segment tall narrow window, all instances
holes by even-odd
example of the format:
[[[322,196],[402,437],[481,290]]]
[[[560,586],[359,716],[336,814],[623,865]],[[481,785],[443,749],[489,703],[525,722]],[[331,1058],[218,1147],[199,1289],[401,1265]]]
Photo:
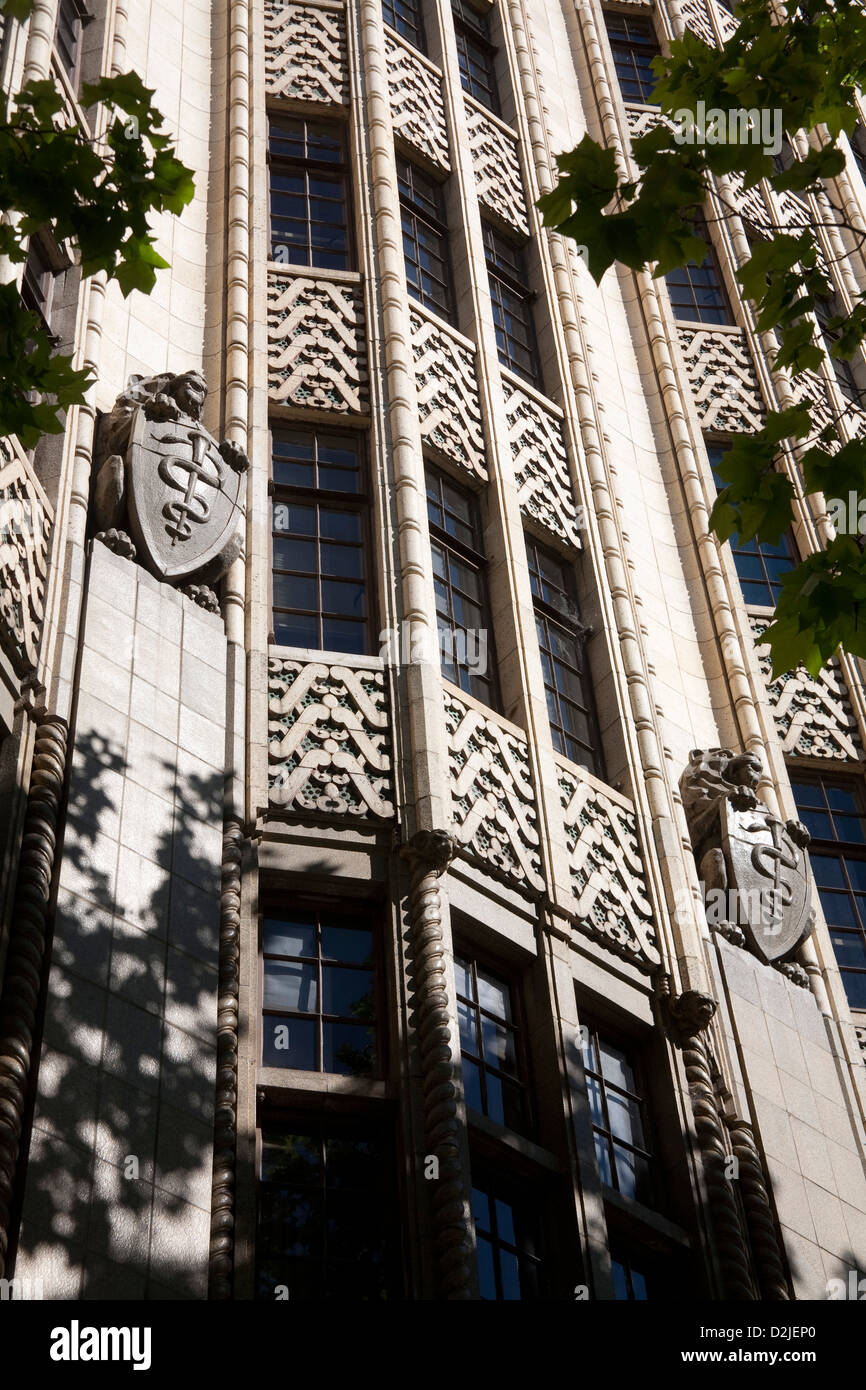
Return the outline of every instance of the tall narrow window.
[[[850,360],[830,356],[832,347],[841,336],[841,327],[829,328],[829,322],[834,318],[843,316],[844,311],[835,298],[826,298],[822,297],[815,300],[815,314],[818,321],[830,364],[835,375],[837,384],[842,395],[850,402],[858,404],[861,396]]]
[[[83,30],[85,26],[92,18],[82,0],[61,0],[58,7],[54,41],[55,51],[60,63],[74,90],[77,94],[80,76]]]
[[[628,1197],[652,1206],[651,1160],[647,1145],[644,1105],[632,1057],[623,1047],[589,1025],[581,1025],[580,1036],[597,1160],[602,1183]]]
[[[429,465],[426,470],[427,498],[441,662],[443,675],[487,705],[495,708],[498,699],[494,671],[494,655],[478,506],[476,498]]]
[[[454,957],[464,1086],[467,1106],[511,1129],[525,1133],[529,1124],[529,1106],[525,1079],[526,1071],[515,989],[506,978],[469,955],[458,953]]]
[[[861,782],[815,777],[805,778],[792,769],[792,787],[800,818],[812,836],[808,854],[837,961],[851,1008],[866,1010],[866,803]]]
[[[532,1301],[542,1296],[541,1282],[542,1276],[541,1241],[536,1202],[529,1202],[501,1188],[499,1184],[481,1178],[472,1190],[472,1210],[475,1229],[480,1291],[482,1299],[494,1301]]]
[[[453,9],[460,76],[463,89],[495,114],[499,114],[499,107],[494,68],[495,49],[490,40],[489,24],[486,17],[478,12],[467,0],[454,0]]]
[[[345,154],[342,130],[338,124],[287,116],[271,117],[269,132],[271,237],[271,259],[284,264],[348,270],[350,264],[350,237]]]
[[[416,166],[398,155],[397,168],[404,255],[408,289],[411,296],[431,310],[448,320],[451,316],[450,278],[443,192],[440,185]]]
[[[694,232],[707,242],[707,254],[700,264],[692,261],[667,273],[665,277],[675,316],[679,320],[696,321],[720,324],[729,324],[733,322],[715,251],[710,243],[703,218],[698,218],[695,223]]]
[[[617,75],[623,98],[627,102],[649,104],[653,102],[653,91],[657,80],[651,68],[651,60],[661,52],[652,24],[648,19],[608,11],[605,15],[605,21]]]
[[[527,536],[527,554],[550,725],[555,749],[572,761],[603,777],[603,771],[595,709],[585,650],[586,629],[580,619],[571,567]]]
[[[272,430],[273,508],[273,639],[280,645],[358,654],[370,651],[370,586],[367,570],[368,496],[360,442],[357,437],[299,427]]]
[[[789,535],[785,534],[778,543],[760,541],[753,537],[748,541],[741,542],[736,532],[730,538],[731,549],[744,600],[750,606],[774,608],[782,589],[781,577],[797,564],[793,543]],[[718,471],[718,466],[725,452],[724,445],[708,445],[708,453],[717,487],[722,488],[725,484]]]
[[[420,0],[382,0],[383,19],[402,36],[421,52],[426,52],[426,48],[422,12]]]
[[[262,1126],[256,1255],[258,1298],[273,1300],[280,1288],[291,1301],[367,1301],[399,1296],[395,1275],[394,1178],[390,1147],[385,1136],[370,1123],[302,1118],[291,1127],[268,1123]]]
[[[46,328],[50,329],[51,312],[55,274],[43,247],[36,236],[30,238],[27,259],[24,266],[21,289],[21,299],[26,307],[40,316]]]
[[[373,925],[368,915],[351,916],[334,912],[293,910],[264,915],[262,941],[264,965],[263,1012],[263,1066],[353,1075],[364,1075],[377,1071],[376,992]]]
[[[501,364],[537,386],[539,381],[537,356],[532,316],[532,293],[528,286],[523,251],[498,234],[489,223],[482,222],[482,226],[498,354]]]

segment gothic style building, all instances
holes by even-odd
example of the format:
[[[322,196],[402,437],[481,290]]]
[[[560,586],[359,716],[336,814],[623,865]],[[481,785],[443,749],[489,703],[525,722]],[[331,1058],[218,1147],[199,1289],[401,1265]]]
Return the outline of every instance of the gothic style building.
[[[158,227],[168,269],[149,298],[79,275],[74,249],[34,235],[20,293],[96,380],[85,405],[28,454],[13,437],[0,441],[0,854],[0,1253],[17,1298],[807,1300],[847,1296],[866,1273],[866,692],[859,664],[844,654],[816,679],[799,670],[771,683],[760,635],[787,565],[828,538],[828,509],[802,494],[797,454],[782,457],[798,498],[795,530],[780,544],[720,544],[707,534],[718,460],[732,439],[802,391],[849,436],[862,429],[866,363],[838,364],[792,388],[733,278],[752,242],[776,227],[811,225],[843,311],[866,286],[866,140],[820,199],[719,184],[706,210],[707,259],[661,280],[613,268],[596,288],[576,245],[544,230],[535,202],[556,180],[555,157],[588,132],[630,160],[630,138],[656,121],[650,60],[686,27],[717,44],[733,22],[720,0],[36,0],[30,22],[5,21],[0,62],[4,90],[49,77],[64,93],[64,118],[98,137],[107,113],[80,105],[81,82],[134,67],[145,80],[197,181],[194,203]],[[771,919],[729,899],[773,885]]]

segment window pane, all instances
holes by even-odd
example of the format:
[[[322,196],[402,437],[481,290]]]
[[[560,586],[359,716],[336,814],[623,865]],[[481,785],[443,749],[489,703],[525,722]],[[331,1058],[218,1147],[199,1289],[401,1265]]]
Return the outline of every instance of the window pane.
[[[266,1007],[312,1012],[317,1009],[317,966],[267,959],[264,963],[264,1003]]]
[[[294,914],[291,919],[277,918],[265,918],[263,924],[263,949],[267,954],[311,957],[316,958],[316,932],[315,919],[312,914]]]
[[[263,1065],[267,1066],[309,1070],[317,1070],[317,1026],[314,1020],[265,1014],[263,1021]]]

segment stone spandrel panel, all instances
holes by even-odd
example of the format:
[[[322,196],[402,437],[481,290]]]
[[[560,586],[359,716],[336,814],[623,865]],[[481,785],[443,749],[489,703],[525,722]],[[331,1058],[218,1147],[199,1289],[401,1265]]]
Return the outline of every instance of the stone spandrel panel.
[[[626,117],[630,138],[634,140],[644,135],[661,123],[667,124],[673,129],[673,124],[655,107],[626,103]]]
[[[711,0],[682,0],[681,7],[682,18],[687,28],[693,32],[709,46],[716,47],[716,37],[710,17],[708,6]]]
[[[0,439],[0,647],[19,676],[36,670],[44,615],[44,596],[50,535],[53,522],[53,511],[23,451],[14,438]]]
[[[517,137],[506,130],[482,107],[466,97],[465,104],[470,149],[478,199],[482,205],[523,235],[529,236],[529,229],[517,151]]]
[[[290,271],[285,273],[273,265],[268,268],[268,365],[269,397],[272,403],[344,413],[365,413],[368,407],[368,379],[362,286],[357,279],[342,281]]]
[[[528,518],[538,523],[560,539],[576,547],[581,545],[579,519],[559,420],[552,410],[547,410],[532,396],[503,374],[508,440],[512,455],[521,511]]]
[[[846,761],[862,761],[866,756],[846,685],[837,659],[832,659],[815,678],[802,667],[772,680],[771,661],[768,647],[759,647],[757,651],[777,729],[785,753],[790,755]],[[750,615],[750,621],[755,637],[765,631],[768,619]]]
[[[485,450],[474,353],[442,324],[413,305],[410,311],[410,321],[419,413],[422,437],[440,452],[486,482]]]
[[[265,0],[265,58],[266,90],[267,96],[327,104],[345,105],[350,98],[346,44],[346,28],[343,7],[312,4],[281,3],[277,0]]]
[[[393,820],[395,813],[392,771],[389,699],[383,670],[273,657],[269,662],[269,800],[272,807],[292,813],[383,820]]]
[[[445,172],[450,171],[449,149],[440,75],[433,67],[395,37],[386,32],[385,45],[391,113],[395,134],[412,145]]]
[[[525,740],[493,716],[486,715],[453,693],[445,691],[445,713],[449,747],[449,764],[455,837],[465,852],[520,887],[542,892],[544,885],[540,855],[535,795],[530,773],[528,749]]]
[[[750,432],[763,427],[764,406],[749,349],[742,332],[738,330],[680,325],[679,336],[689,381],[702,430],[736,433]]]
[[[645,970],[653,969],[660,961],[653,925],[644,868],[633,809],[614,793],[604,793],[575,767],[560,761],[558,780],[568,848],[572,888],[577,904],[575,912],[579,929]]]

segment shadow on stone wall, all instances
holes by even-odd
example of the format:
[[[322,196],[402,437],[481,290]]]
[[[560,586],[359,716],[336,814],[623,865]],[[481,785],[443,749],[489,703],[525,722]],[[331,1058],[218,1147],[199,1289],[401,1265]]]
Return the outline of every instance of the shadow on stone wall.
[[[149,790],[127,779],[128,762],[112,738],[93,733],[76,739],[46,1011],[15,1277],[42,1278],[44,1298],[100,1299],[206,1297],[212,1149],[220,858],[215,859],[216,833],[221,841],[223,777],[216,771],[183,772],[154,757]]]

